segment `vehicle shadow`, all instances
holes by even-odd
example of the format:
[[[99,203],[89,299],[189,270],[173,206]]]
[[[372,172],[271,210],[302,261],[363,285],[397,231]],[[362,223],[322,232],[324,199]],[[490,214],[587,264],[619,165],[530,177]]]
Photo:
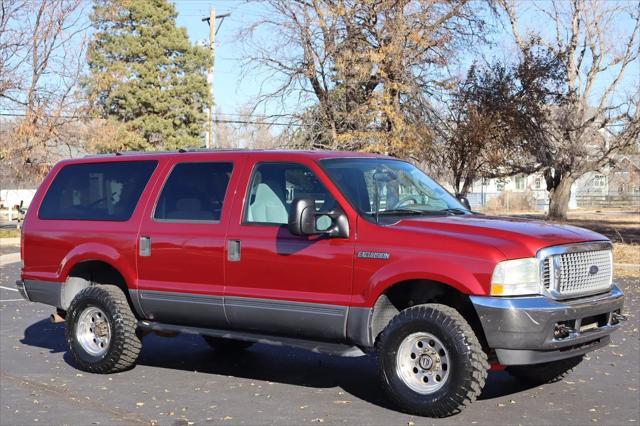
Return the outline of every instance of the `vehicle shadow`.
[[[370,355],[352,358],[326,355],[295,348],[257,344],[243,351],[212,350],[199,336],[185,334],[170,338],[161,337],[151,334],[144,337],[143,348],[138,360],[139,365],[242,378],[317,388],[328,388],[339,387],[354,397],[388,409],[396,409],[387,398],[378,383],[375,361],[374,357]],[[52,324],[47,320],[41,320],[28,327],[21,342],[26,345],[47,349],[52,353],[66,352],[63,324]],[[518,393],[531,387],[519,382],[505,372],[491,371],[479,400],[488,400]],[[65,353],[64,359],[70,366],[76,366],[70,354]]]
[[[65,352],[67,349],[64,333],[64,324],[59,323],[57,324],[52,323],[49,319],[43,319],[26,328],[24,332],[24,338],[19,341],[25,345],[47,349],[52,353],[56,353]]]
[[[276,236],[276,252],[278,255],[287,256],[295,254],[302,251],[320,240],[327,239],[327,237],[323,235],[301,236],[293,236],[288,230],[287,226],[279,226]]]

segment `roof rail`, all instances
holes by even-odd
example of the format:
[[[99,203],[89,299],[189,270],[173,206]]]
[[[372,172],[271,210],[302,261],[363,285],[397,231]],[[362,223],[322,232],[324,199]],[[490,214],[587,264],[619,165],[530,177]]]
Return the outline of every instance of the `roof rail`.
[[[95,158],[115,156],[134,155],[150,155],[162,153],[170,153],[176,151],[126,151],[122,152],[109,153],[97,154],[87,154],[82,158]]]
[[[181,153],[186,152],[218,152],[223,151],[221,152],[232,151],[243,151],[252,150],[249,148],[181,148],[177,151]]]
[[[176,150],[154,151],[119,151],[114,153],[94,154],[89,154],[84,156],[84,158],[92,158],[112,156],[139,155],[145,155],[168,154],[176,153],[205,152],[217,152],[240,151],[248,151],[253,150],[250,148],[180,148]],[[264,150],[271,150],[269,149],[261,149]]]

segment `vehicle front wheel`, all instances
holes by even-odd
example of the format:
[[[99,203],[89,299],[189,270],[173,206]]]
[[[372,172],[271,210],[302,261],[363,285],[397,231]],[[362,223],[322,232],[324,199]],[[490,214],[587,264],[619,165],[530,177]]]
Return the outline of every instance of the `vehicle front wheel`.
[[[378,370],[384,389],[393,401],[404,411],[414,414],[433,417],[446,417],[457,413],[476,399],[484,386],[489,366],[486,355],[472,329],[463,317],[453,308],[439,304],[424,304],[405,309],[393,318],[380,335],[376,346],[378,354]]]
[[[525,382],[536,385],[555,382],[559,381],[569,374],[576,366],[582,362],[584,355],[579,356],[546,363],[527,365],[509,366],[506,370],[514,377]]]
[[[117,286],[109,285],[99,285],[88,287],[80,291],[72,301],[66,315],[65,324],[65,334],[69,349],[80,369],[94,373],[112,373],[126,370],[134,365],[141,349],[141,342],[136,333],[137,321],[130,308],[126,296]]]

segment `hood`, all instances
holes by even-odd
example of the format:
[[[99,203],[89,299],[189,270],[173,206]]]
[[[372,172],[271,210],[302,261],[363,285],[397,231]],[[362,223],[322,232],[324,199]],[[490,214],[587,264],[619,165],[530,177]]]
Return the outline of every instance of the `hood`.
[[[568,225],[554,224],[542,221],[517,218],[512,218],[478,215],[460,215],[441,217],[413,217],[402,220],[391,226],[401,230],[424,234],[436,234],[492,246],[504,254],[506,258],[519,258],[535,256],[536,252],[542,248],[551,246],[583,242],[608,240],[605,236],[589,230]]]

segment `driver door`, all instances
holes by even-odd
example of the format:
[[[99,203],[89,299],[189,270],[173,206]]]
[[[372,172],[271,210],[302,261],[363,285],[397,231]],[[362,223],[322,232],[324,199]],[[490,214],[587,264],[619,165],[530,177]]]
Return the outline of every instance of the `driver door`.
[[[287,222],[293,199],[303,197],[314,199],[320,210],[341,208],[324,183],[319,179],[315,164],[269,162],[257,160],[243,181],[247,182],[245,197],[237,196],[232,217],[241,219],[230,224],[227,237],[228,251],[226,262],[225,312],[232,327],[290,336],[341,340],[345,339],[345,324],[351,292],[354,246],[353,231],[348,238],[329,238],[325,236],[295,236],[288,231]],[[351,226],[355,226],[355,218],[350,218]]]

